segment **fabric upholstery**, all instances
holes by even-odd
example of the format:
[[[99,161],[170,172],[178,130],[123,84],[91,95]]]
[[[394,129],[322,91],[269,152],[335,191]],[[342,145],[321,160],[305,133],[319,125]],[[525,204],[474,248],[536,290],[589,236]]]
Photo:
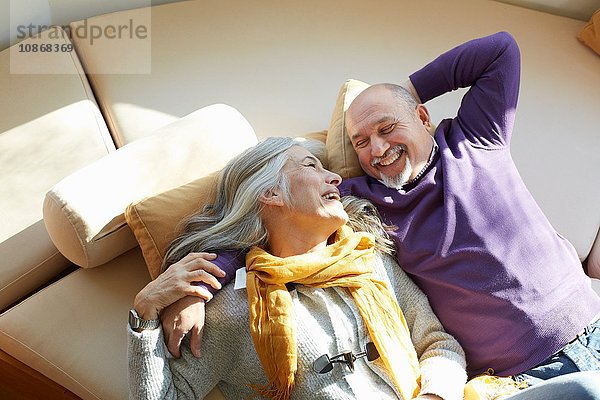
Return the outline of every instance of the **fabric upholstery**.
[[[150,197],[128,206],[125,213],[125,217],[140,246],[151,277],[154,280],[160,273],[161,264],[169,245],[174,238],[183,219],[197,211],[214,197],[214,190],[216,186],[218,174],[216,173],[193,181],[187,184],[152,197]]]
[[[80,269],[38,293],[0,317],[0,347],[9,354],[42,373],[84,399],[126,399],[127,388],[125,355],[126,351],[125,329],[128,311],[131,307],[135,295],[149,280],[139,249],[135,249],[101,267],[92,269]]]
[[[383,0],[376,2],[310,0],[263,5],[235,0],[231,3],[212,1],[187,1],[152,8],[152,69],[150,74],[127,75],[101,74],[89,76],[106,120],[125,143],[131,143],[205,105],[222,102],[234,105],[252,124],[259,136],[288,135],[327,128],[340,84],[352,77],[369,82],[402,82],[408,74],[449,47],[469,39],[502,30],[510,31],[521,45],[523,66],[520,101],[513,140],[513,157],[528,187],[557,230],[574,243],[581,257],[589,253],[598,229],[600,186],[594,185],[600,166],[596,128],[600,125],[600,92],[600,57],[573,39],[586,23],[504,4],[474,0],[402,2]],[[124,349],[126,315],[135,294],[149,279],[142,256],[135,249],[98,268],[77,271],[0,316],[0,347],[86,399],[121,399],[127,397]],[[0,126],[16,117],[19,126],[31,121],[44,127],[42,116],[48,117],[44,101],[61,99],[64,87],[76,87],[86,81],[78,76],[23,77],[20,88],[4,81],[22,79],[3,72],[0,76]],[[61,154],[60,163],[49,168],[41,164],[20,176],[21,190],[30,185],[33,177],[48,176],[58,171],[92,139],[74,136],[65,142],[28,139],[20,152],[10,153],[12,158],[48,160],[47,154]],[[78,55],[84,64],[129,63],[128,48],[120,42],[108,49],[89,46]],[[427,104],[435,122],[455,114],[462,90]],[[14,262],[5,256],[20,257],[13,246],[36,252],[40,237],[33,233],[32,239],[9,243],[1,253],[2,268]],[[16,208],[10,211],[1,203],[2,221],[26,214]],[[8,234],[11,238],[28,226],[39,229],[39,215]],[[2,165],[0,179],[17,176]],[[4,132],[0,137],[0,160],[5,154]],[[0,194],[1,202],[19,191]],[[197,178],[193,176],[172,185],[177,186]],[[600,281],[594,280],[595,289],[600,293]],[[74,119],[67,117],[57,119],[74,123]],[[81,187],[87,189],[94,185],[88,181]],[[114,215],[119,216],[130,200]],[[103,194],[121,195],[115,190]],[[23,195],[21,202],[34,197]],[[436,29],[423,29],[424,23]],[[110,24],[110,13],[103,21]]]
[[[523,54],[521,91],[513,141],[513,157],[533,195],[558,231],[572,241],[581,257],[588,255],[595,237],[600,210],[596,206],[600,188],[589,184],[600,166],[593,150],[597,145],[594,127],[600,126],[600,115],[597,111],[600,94],[596,89],[600,84],[598,57],[573,39],[586,23],[496,2],[478,0],[402,2],[383,0],[375,3],[309,0],[304,2],[270,7],[241,2],[191,1],[161,5],[152,8],[152,64],[150,73],[134,75],[96,74],[91,78],[103,111],[126,143],[203,105],[219,101],[234,105],[251,123],[259,137],[282,135],[290,136],[327,127],[336,94],[342,83],[351,77],[370,83],[404,81],[409,74],[448,48],[466,40],[504,30],[509,31],[519,42]],[[94,46],[76,41],[83,64],[106,69],[116,60],[129,65],[127,41],[108,47]],[[455,115],[463,90],[428,103],[433,122]],[[130,10],[89,19],[87,23],[109,24],[127,17],[139,18],[141,10]],[[572,170],[555,161],[560,158],[582,172],[574,180]],[[565,191],[555,182],[568,182],[571,190]],[[578,204],[565,214],[564,204]],[[569,106],[575,98],[579,107]],[[570,61],[559,64],[557,57]],[[394,16],[403,16],[400,25]],[[436,29],[423,29],[424,23]]]
[[[110,155],[69,176],[59,183],[47,194],[44,204],[44,221],[52,239],[61,252],[75,264],[87,268],[103,264],[137,245],[134,236],[127,226],[123,213],[128,204],[188,182],[198,177],[218,170],[233,156],[257,142],[254,132],[245,119],[234,108],[224,105],[214,105],[204,108],[158,130],[151,135],[119,149]],[[228,137],[227,143],[222,141],[224,135]]]
[[[579,33],[577,37],[582,43],[589,47],[593,50],[600,55],[600,9],[598,9],[592,16],[589,21]]]
[[[42,204],[45,193],[55,184],[69,174],[114,150],[109,134],[75,52],[33,53],[19,52],[19,44],[0,52],[0,261],[0,310],[37,288],[62,271],[69,263],[57,250],[50,240],[42,221]],[[23,40],[22,45],[70,45],[69,39],[59,27],[43,32],[40,37]]]
[[[136,293],[150,280],[140,250],[136,248],[100,267],[91,269],[80,269],[38,293],[0,317],[0,347],[6,352],[50,378],[84,399],[120,400],[127,397],[126,333],[127,316]],[[224,398],[216,388],[205,400],[216,400]]]
[[[344,179],[364,175],[364,173],[359,163],[358,158],[351,142],[346,132],[345,121],[345,113],[352,102],[361,92],[370,85],[354,79],[349,79],[341,87],[336,101],[328,131],[326,142],[328,153],[329,166],[331,170],[337,173]]]

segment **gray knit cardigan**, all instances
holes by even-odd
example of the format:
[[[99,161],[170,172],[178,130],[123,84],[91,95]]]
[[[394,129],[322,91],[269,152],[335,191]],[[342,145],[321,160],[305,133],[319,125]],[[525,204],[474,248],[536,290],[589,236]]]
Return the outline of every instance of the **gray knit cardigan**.
[[[245,289],[234,290],[234,285],[230,284],[220,291],[207,306],[201,358],[196,358],[191,354],[187,338],[183,341],[180,359],[169,358],[165,348],[161,328],[137,333],[128,328],[129,399],[203,399],[217,384],[227,399],[245,399],[255,394],[249,385],[265,385],[267,381],[253,344],[249,328],[248,303]],[[358,310],[350,294],[343,288],[314,288],[298,285],[291,293],[294,308],[298,349],[298,370],[292,399],[369,399],[400,399],[380,359],[368,363],[364,358],[357,360],[353,373],[343,364],[336,364],[330,373],[318,374],[312,370],[312,362],[323,354],[336,355],[345,350],[361,351],[370,340]],[[388,282],[405,316],[420,363],[421,373],[421,394],[435,394],[446,400],[462,399],[466,377],[464,352],[456,340],[446,332],[432,310],[425,295],[400,268],[392,257],[385,255],[377,258],[375,274],[378,278]]]

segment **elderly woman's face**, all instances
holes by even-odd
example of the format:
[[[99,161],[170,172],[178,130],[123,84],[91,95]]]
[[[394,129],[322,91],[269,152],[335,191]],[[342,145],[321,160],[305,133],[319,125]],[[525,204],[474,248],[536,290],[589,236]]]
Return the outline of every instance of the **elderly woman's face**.
[[[319,160],[307,150],[299,146],[294,146],[288,150],[289,159],[282,170],[289,180],[290,192],[289,207],[297,217],[302,217],[304,223],[314,220],[315,223],[324,223],[326,219],[329,225],[334,224],[337,228],[347,222],[348,217],[341,204],[339,191],[337,187],[341,182],[340,176],[323,168]]]

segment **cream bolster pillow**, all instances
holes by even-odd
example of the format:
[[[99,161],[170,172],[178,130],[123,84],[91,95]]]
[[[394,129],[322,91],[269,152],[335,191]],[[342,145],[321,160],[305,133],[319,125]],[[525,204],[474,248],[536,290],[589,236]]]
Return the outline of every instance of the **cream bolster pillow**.
[[[124,210],[131,203],[184,184],[219,170],[234,156],[257,143],[257,138],[251,126],[239,112],[230,106],[218,104],[203,108],[157,130],[150,135],[127,145],[62,180],[47,193],[43,206],[44,222],[52,240],[61,253],[75,264],[85,268],[91,268],[105,263],[136,246],[136,241],[124,218]]]

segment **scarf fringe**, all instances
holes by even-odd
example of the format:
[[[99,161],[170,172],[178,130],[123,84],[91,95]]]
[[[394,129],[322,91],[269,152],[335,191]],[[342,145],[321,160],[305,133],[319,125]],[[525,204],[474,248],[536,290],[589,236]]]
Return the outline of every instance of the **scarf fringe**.
[[[517,382],[509,377],[502,377],[486,375],[480,375],[467,382],[464,392],[464,400],[500,400],[511,396],[528,387],[527,382]]]

